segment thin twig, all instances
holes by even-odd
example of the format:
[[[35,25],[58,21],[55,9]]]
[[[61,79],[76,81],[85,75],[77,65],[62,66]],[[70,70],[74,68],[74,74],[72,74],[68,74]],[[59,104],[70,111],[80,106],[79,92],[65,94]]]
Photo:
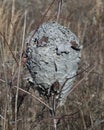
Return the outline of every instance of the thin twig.
[[[76,88],[85,80],[86,76],[87,76],[94,70],[96,66],[93,66],[83,78],[79,81],[70,89],[69,94],[73,91],[76,89],[74,88]],[[67,78],[65,82],[63,84],[59,92],[59,96],[57,97],[60,97],[62,90],[62,89],[65,85],[68,80],[70,80],[70,78]],[[88,68],[89,68],[89,67],[88,66]],[[57,105],[57,107],[58,107],[58,106]]]
[[[60,0],[59,3],[58,8],[57,19],[57,23],[59,20],[61,11],[63,0]]]
[[[69,93],[70,94],[74,89],[75,91],[75,88],[79,86],[86,78],[86,76],[88,76],[96,67],[97,66],[93,66],[85,76],[73,86]]]
[[[5,83],[6,81],[2,79],[0,79],[1,82]]]
[[[72,79],[81,74],[84,72],[85,72],[92,66],[90,65],[75,75],[69,78],[66,78],[66,79],[60,89],[59,93],[59,97],[60,97],[62,90],[65,85],[68,81],[68,80]]]
[[[29,41],[29,45],[31,41],[33,36],[34,36],[38,29],[42,23],[49,10],[50,10],[52,6],[56,0],[53,0],[47,9],[40,21],[36,29],[32,35]]]
[[[0,116],[0,117],[0,118],[6,121],[8,120],[4,119],[6,118],[1,115]]]
[[[41,124],[48,121],[53,120],[54,120],[54,118],[58,120],[59,120],[57,124],[59,124],[60,120],[67,119],[65,118],[70,118],[74,119],[74,115],[78,114],[80,112],[78,111],[75,112],[70,114],[60,116],[56,116],[45,119],[42,120],[38,122],[38,124],[37,123],[35,124],[34,125],[30,130],[31,130],[35,127],[39,124]],[[79,118],[78,116],[77,118]]]
[[[18,65],[19,65],[17,60],[11,48],[6,39],[4,35],[0,32],[0,34],[4,40],[4,45],[5,43],[8,47],[14,59],[17,64]]]
[[[47,104],[40,99],[34,95],[33,95],[29,92],[21,88],[19,88],[19,90],[24,92],[34,98],[41,103],[51,110],[53,109]],[[17,86],[13,86],[16,88],[17,88]]]
[[[80,114],[81,116],[84,129],[84,130],[88,130],[87,129],[86,123],[84,117],[84,113],[82,109],[80,108],[79,108],[80,110]]]

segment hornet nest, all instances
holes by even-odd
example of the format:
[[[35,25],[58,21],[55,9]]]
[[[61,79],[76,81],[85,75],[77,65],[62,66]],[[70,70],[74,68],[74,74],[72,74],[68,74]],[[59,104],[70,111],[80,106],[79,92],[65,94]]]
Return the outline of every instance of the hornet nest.
[[[47,23],[43,23],[38,29],[34,35],[34,31],[32,31],[28,37],[26,39],[26,48],[25,55],[27,59],[26,61],[26,65],[33,79],[34,85],[38,91],[40,95],[46,96],[48,98],[53,93],[54,93],[59,105],[63,105],[70,90],[71,90],[75,77],[78,67],[78,63],[80,62],[81,54],[81,48],[79,44],[79,41],[75,34],[73,33],[67,28],[55,22],[51,22]]]

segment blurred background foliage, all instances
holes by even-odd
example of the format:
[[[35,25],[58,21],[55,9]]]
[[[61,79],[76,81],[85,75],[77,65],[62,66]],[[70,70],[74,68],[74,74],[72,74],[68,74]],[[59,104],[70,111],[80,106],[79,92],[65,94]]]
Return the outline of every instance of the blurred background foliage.
[[[78,36],[80,40],[80,44],[83,45],[82,56],[81,61],[78,72],[82,72],[77,76],[76,75],[76,80],[73,86],[77,85],[75,89],[69,94],[67,101],[65,105],[57,109],[56,113],[56,117],[58,121],[57,126],[57,130],[104,130],[104,1],[102,0],[63,0],[60,12],[59,18],[57,19],[58,14],[59,10],[59,6],[60,0],[55,0],[55,1],[51,8],[45,16],[42,22],[57,21],[64,26],[68,27],[73,32]],[[20,78],[18,81],[18,65],[20,57],[21,49],[22,44],[27,35],[39,25],[40,20],[43,16],[52,0],[0,0],[0,130],[14,130],[15,128],[19,130],[54,130],[52,119],[47,108],[43,109],[43,105],[37,101],[31,96],[32,94],[38,96],[37,92],[33,91],[30,87],[25,78],[28,73],[26,66],[22,67],[21,72]],[[19,83],[19,87],[31,93],[31,95],[25,93],[22,91],[18,91],[17,116],[17,126],[15,126],[15,116],[16,112],[15,108],[16,90],[15,85],[16,87]],[[24,31],[24,25],[25,27],[25,34]]]

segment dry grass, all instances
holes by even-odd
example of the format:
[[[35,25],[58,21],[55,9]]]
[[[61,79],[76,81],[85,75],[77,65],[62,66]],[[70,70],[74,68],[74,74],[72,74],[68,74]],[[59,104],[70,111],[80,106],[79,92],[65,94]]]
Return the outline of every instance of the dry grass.
[[[43,110],[43,104],[48,105],[44,102],[42,105],[43,99],[36,100],[38,94],[31,89],[28,83],[24,79],[28,72],[25,66],[21,65],[21,56],[24,45],[24,40],[28,33],[39,26],[43,21],[57,21],[61,24],[70,28],[74,32],[77,34],[83,47],[82,56],[82,60],[79,66],[78,72],[81,72],[76,78],[73,91],[70,93],[66,103],[63,107],[57,109],[56,114],[56,121],[58,119],[57,130],[104,130],[104,14],[104,2],[101,0],[88,0],[87,2],[82,0],[65,0],[61,5],[56,1],[49,9],[49,5],[52,1],[33,0],[27,1],[20,0],[14,1],[16,0],[10,1],[8,0],[7,2],[3,1],[4,2],[0,1],[0,62],[1,60],[0,67],[0,130],[49,130],[53,130],[53,118],[49,116],[49,111],[47,107]]]

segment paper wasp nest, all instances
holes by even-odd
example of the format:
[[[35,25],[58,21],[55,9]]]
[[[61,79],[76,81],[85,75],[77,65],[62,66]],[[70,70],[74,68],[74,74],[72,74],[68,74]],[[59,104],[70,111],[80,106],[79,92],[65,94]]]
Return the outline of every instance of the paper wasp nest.
[[[29,71],[33,79],[34,83],[34,87],[36,87],[41,95],[42,93],[43,95],[48,97],[50,95],[51,91],[57,95],[56,97],[58,98],[58,93],[61,90],[60,96],[59,97],[58,102],[59,100],[59,105],[63,105],[70,90],[72,88],[73,82],[76,79],[71,77],[75,76],[78,68],[78,64],[80,60],[81,54],[80,48],[79,45],[79,41],[78,39],[68,28],[64,27],[57,23],[53,22],[48,22],[50,23],[43,23],[39,28],[35,34],[34,35],[34,31],[32,31],[26,40],[26,47],[27,45],[26,54],[27,60],[26,64]],[[67,78],[70,78],[66,83],[65,82]],[[64,83],[63,89],[62,87],[62,89],[61,88]]]

